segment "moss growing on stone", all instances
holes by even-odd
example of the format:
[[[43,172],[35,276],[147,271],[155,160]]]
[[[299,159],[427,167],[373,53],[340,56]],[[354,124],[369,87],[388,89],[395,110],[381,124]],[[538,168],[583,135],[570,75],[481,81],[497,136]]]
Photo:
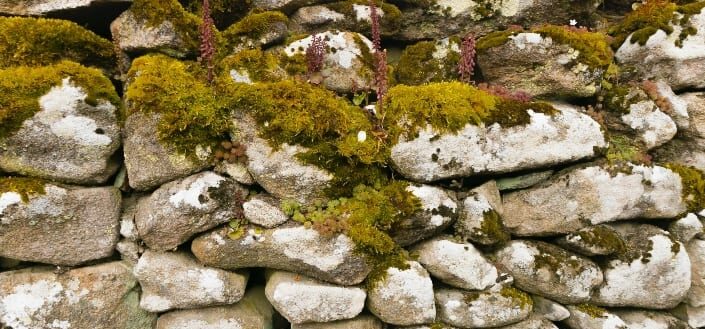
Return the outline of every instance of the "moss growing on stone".
[[[616,232],[602,225],[598,225],[577,232],[575,235],[579,236],[582,242],[591,247],[596,247],[601,249],[610,251],[612,253],[624,253],[626,249],[626,246],[624,242]]]
[[[117,59],[111,42],[72,22],[55,19],[11,17],[0,17],[0,68],[23,65],[30,66],[36,66],[52,64],[64,60],[69,60],[81,63],[85,65],[108,68],[113,66]]]
[[[437,42],[423,41],[410,46],[404,50],[396,67],[396,76],[399,83],[409,85],[418,85],[423,83],[445,81],[458,77],[457,67],[460,56],[458,52],[452,50],[452,45],[457,44],[457,41],[453,40],[448,45],[447,55],[442,58],[435,58],[434,55],[437,49]],[[443,44],[438,46],[443,47]]]
[[[516,302],[521,309],[532,308],[533,306],[533,301],[531,297],[526,293],[513,287],[505,286],[500,291],[500,295],[506,298],[510,298]]]
[[[383,13],[378,13],[380,16],[380,26],[384,32],[397,30],[401,25],[402,19],[401,11],[395,5],[387,3],[381,0],[374,0],[375,4]],[[356,18],[356,14],[354,9],[354,5],[369,6],[369,2],[366,0],[349,0],[347,1],[337,2],[329,4],[325,4],[324,6],[332,10],[343,14],[347,17]],[[358,30],[370,30],[370,25],[369,20],[353,20],[354,27]]]
[[[276,11],[267,11],[263,12],[254,12],[249,14],[236,23],[227,28],[223,33],[224,37],[232,42],[237,42],[242,37],[253,39],[259,39],[265,34],[271,31],[274,24],[279,23],[287,24],[288,18],[283,13]]]
[[[277,58],[272,53],[264,52],[258,48],[256,49],[250,49],[242,50],[235,54],[225,58],[219,63],[220,69],[225,76],[229,77],[231,70],[235,70],[238,74],[242,74],[246,73],[248,78],[254,82],[271,82],[281,80],[281,74]]]
[[[206,84],[200,64],[193,62],[183,62],[161,55],[147,55],[134,60],[128,75],[129,84],[125,96],[125,101],[128,107],[128,115],[135,112],[156,113],[160,115],[157,131],[158,139],[163,143],[173,146],[177,152],[188,155],[194,155],[199,146],[205,148],[214,147],[231,128],[230,111],[224,106],[224,102],[216,97],[215,92]]]
[[[304,76],[307,72],[307,66],[305,56],[304,54],[300,53],[295,54],[291,56],[286,55],[283,51],[279,57],[281,65],[290,76]]]
[[[609,165],[613,167],[618,167],[629,163],[638,164],[649,164],[650,158],[646,152],[644,146],[642,145],[636,140],[623,135],[611,134],[608,141],[609,145],[605,155],[605,157]]]
[[[152,27],[156,27],[167,21],[171,23],[176,33],[185,43],[188,50],[193,52],[197,51],[200,43],[199,38],[199,27],[203,21],[199,17],[185,10],[177,0],[134,0],[130,9],[136,18],[145,20],[148,26]]]
[[[564,265],[574,269],[579,269],[582,267],[580,262],[577,258],[573,257],[566,251],[560,248],[556,247],[544,242],[537,241],[534,245],[538,251],[538,254],[534,256],[535,269],[547,269],[552,273],[557,273]]]
[[[555,42],[568,45],[574,49],[579,51],[578,60],[591,67],[596,68],[607,68],[612,61],[613,53],[607,41],[607,36],[601,33],[591,32],[585,29],[579,29],[562,26],[548,25],[544,25],[532,29],[532,32],[538,33],[544,37],[549,37]]]
[[[510,240],[510,235],[507,231],[502,222],[501,216],[495,210],[491,209],[490,210],[483,212],[483,220],[481,224],[480,228],[475,230],[474,234],[485,237],[490,240],[494,241],[498,244],[504,244]]]
[[[0,70],[0,139],[5,138],[21,128],[23,122],[31,117],[40,110],[39,98],[49,92],[53,87],[62,85],[64,78],[73,85],[80,87],[87,94],[85,102],[95,106],[100,99],[108,101],[120,109],[120,100],[111,82],[98,69],[88,68],[73,62],[63,61],[53,65],[38,67],[21,66]]]
[[[495,31],[488,34],[478,39],[476,45],[476,50],[480,51],[503,45],[509,40],[511,36],[515,35],[521,32],[516,30],[505,30],[503,31]]]
[[[603,318],[607,316],[607,310],[592,304],[583,303],[581,304],[575,305],[576,309],[581,312],[584,313],[593,318]]]
[[[675,163],[668,163],[663,166],[678,174],[681,178],[683,199],[687,206],[687,211],[696,213],[699,212],[705,208],[705,177],[702,171],[694,167]]]
[[[18,177],[0,177],[0,195],[7,192],[13,192],[18,193],[21,197],[22,202],[26,203],[29,202],[29,196],[40,195],[45,194],[45,181],[36,178]]]

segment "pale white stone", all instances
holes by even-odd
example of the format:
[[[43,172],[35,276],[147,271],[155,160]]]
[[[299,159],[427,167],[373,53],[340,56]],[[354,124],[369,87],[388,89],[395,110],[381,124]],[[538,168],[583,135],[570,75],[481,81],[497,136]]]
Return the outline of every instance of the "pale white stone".
[[[181,190],[173,194],[169,199],[170,203],[176,207],[179,207],[183,203],[199,209],[201,209],[206,206],[199,201],[199,196],[206,192],[210,187],[218,187],[221,181],[225,180],[225,178],[214,173],[207,173],[198,179],[190,184],[188,190]]]
[[[393,267],[386,270],[386,278],[369,291],[368,300],[368,308],[384,322],[400,325],[407,325],[429,323],[435,319],[436,311],[432,282],[426,271],[418,262],[408,261],[410,268],[403,270]]]
[[[520,49],[524,49],[530,44],[537,44],[546,43],[545,46],[549,46],[553,43],[551,38],[543,38],[540,34],[536,33],[520,33],[515,35],[508,37],[513,41],[515,46]]]
[[[341,32],[335,32],[328,31],[316,34],[315,36],[325,39],[328,47],[339,49],[334,53],[330,53],[326,55],[326,61],[330,61],[345,69],[351,68],[353,63],[353,59],[362,56],[362,52],[356,44],[350,40],[349,33]],[[310,36],[291,43],[285,48],[285,52],[288,56],[292,56],[296,54],[305,53],[305,51],[311,44],[313,36]],[[374,48],[371,42],[365,38],[360,39],[366,44],[369,50],[373,52]]]
[[[64,290],[63,286],[57,282],[52,282],[45,280],[41,280],[31,284],[22,284],[15,286],[13,292],[0,298],[0,322],[14,329],[33,329],[42,324],[34,321],[40,321],[51,312],[51,307],[62,299],[61,295]]]
[[[454,242],[445,237],[441,237],[423,242],[411,249],[419,255],[418,261],[434,276],[446,283],[461,288],[471,290],[483,290],[495,284],[498,277],[498,272],[494,265],[487,261],[481,253],[470,243],[460,243]]]
[[[357,138],[358,142],[363,142],[367,139],[367,135],[365,131],[359,131],[357,135]]]
[[[353,10],[355,14],[355,17],[356,21],[362,21],[371,22],[371,13],[370,6],[365,5],[353,4]],[[376,10],[378,17],[384,17],[384,12],[381,8],[377,7]]]
[[[6,192],[1,194],[0,195],[0,215],[2,215],[5,209],[10,206],[21,202],[21,195],[15,192]]]
[[[675,135],[677,131],[677,127],[674,121],[667,115],[655,107],[654,103],[649,100],[631,104],[629,108],[629,112],[621,117],[622,121],[640,133],[641,138],[649,149],[659,146],[671,140]]]
[[[343,263],[346,257],[354,248],[352,241],[345,235],[338,235],[335,239],[334,248],[334,252],[326,252],[310,247],[317,246],[320,239],[319,233],[312,229],[308,229],[302,226],[283,228],[275,230],[272,234],[275,243],[283,245],[283,251],[287,257],[299,260],[307,264],[314,266],[323,271],[331,271],[335,269]]]

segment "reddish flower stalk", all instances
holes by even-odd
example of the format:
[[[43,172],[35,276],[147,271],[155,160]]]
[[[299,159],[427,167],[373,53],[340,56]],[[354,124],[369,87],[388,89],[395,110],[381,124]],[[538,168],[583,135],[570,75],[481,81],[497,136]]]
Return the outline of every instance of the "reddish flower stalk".
[[[214,76],[213,72],[214,66],[213,60],[215,53],[215,34],[213,29],[214,23],[210,11],[209,0],[203,0],[203,7],[202,24],[199,28],[201,43],[199,48],[200,54],[198,61],[207,68],[207,80],[209,84],[212,83]]]
[[[323,66],[324,57],[326,52],[326,44],[323,37],[317,35],[313,35],[309,46],[306,50],[305,57],[306,57],[307,71],[308,76],[311,77],[315,73],[320,72]]]
[[[469,84],[473,84],[472,77],[474,72],[475,58],[476,49],[475,48],[475,38],[473,34],[469,32],[462,40],[461,44],[461,48],[460,59],[458,65],[458,69],[461,81]]]
[[[369,0],[372,41],[375,54],[375,73],[374,80],[376,89],[377,101],[376,111],[380,118],[384,118],[383,111],[383,101],[387,91],[387,74],[386,51],[382,49],[381,44],[380,22],[380,18],[377,12],[377,7],[373,0]]]

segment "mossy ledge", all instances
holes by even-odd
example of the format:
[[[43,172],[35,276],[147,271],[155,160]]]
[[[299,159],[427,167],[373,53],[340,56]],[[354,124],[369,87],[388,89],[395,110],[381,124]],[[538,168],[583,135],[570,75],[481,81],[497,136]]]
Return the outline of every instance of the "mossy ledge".
[[[199,45],[199,27],[203,21],[197,16],[185,10],[177,0],[134,0],[130,9],[133,14],[139,19],[144,19],[149,27],[156,27],[167,20],[173,24],[173,28],[186,45],[188,50],[195,53],[198,49]]]
[[[270,31],[273,25],[277,23],[282,23],[286,24],[288,20],[287,16],[280,12],[276,11],[266,11],[264,12],[254,12],[249,14],[234,24],[229,27],[223,32],[223,36],[227,39],[233,42],[237,42],[240,37],[246,37],[252,39],[258,39]]]
[[[683,190],[682,193],[683,199],[687,205],[687,211],[696,213],[699,212],[705,208],[705,174],[700,170],[694,167],[675,163],[668,163],[663,166],[675,172],[680,176]]]
[[[460,57],[459,52],[449,49],[446,56],[440,59],[433,56],[439,46],[444,47],[437,42],[429,41],[422,41],[405,48],[401,56],[395,71],[398,84],[416,85],[427,82],[437,82],[447,80],[457,80],[458,76],[457,67]],[[446,47],[450,48],[454,45],[458,45],[461,41],[457,38],[452,38]]]
[[[86,67],[70,61],[63,61],[56,64],[39,67],[21,66],[0,70],[0,139],[5,138],[20,129],[24,121],[32,117],[40,108],[38,99],[50,91],[52,87],[60,86],[63,80],[68,78],[70,83],[82,88],[87,95],[85,101],[89,104],[95,105],[100,99],[108,101],[120,109],[120,100],[110,80],[104,76],[100,70]]]
[[[40,179],[24,177],[15,177],[11,176],[9,177],[0,177],[0,194],[8,192],[13,192],[18,193],[21,197],[22,202],[26,203],[29,202],[29,196],[46,194],[45,189],[46,182]]]

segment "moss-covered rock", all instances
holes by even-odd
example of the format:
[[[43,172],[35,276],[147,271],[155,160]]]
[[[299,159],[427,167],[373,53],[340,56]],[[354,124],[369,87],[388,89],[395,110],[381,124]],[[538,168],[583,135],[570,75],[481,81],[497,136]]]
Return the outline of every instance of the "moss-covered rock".
[[[527,318],[533,309],[533,304],[530,296],[525,292],[509,286],[481,291],[467,291],[445,288],[436,289],[435,296],[438,306],[438,319],[444,322],[460,328],[487,327],[498,327],[518,322]]]
[[[270,45],[275,42],[282,41],[288,33],[287,29],[288,17],[282,13],[277,11],[267,11],[263,12],[253,12],[249,14],[223,31],[223,37],[228,43],[230,48],[238,50],[244,48],[253,48]]]
[[[458,62],[460,58],[460,50],[459,46],[460,40],[457,38],[447,38],[435,42],[429,41],[423,41],[407,47],[402,53],[398,63],[395,69],[398,84],[417,85],[429,82],[435,82],[446,81],[458,78]]]

